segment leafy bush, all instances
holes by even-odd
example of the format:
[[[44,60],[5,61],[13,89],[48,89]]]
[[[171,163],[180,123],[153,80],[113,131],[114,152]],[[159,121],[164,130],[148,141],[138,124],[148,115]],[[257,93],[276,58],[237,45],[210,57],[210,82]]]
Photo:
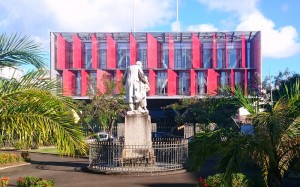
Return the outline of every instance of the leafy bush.
[[[21,152],[21,157],[22,157],[24,161],[30,161],[31,160],[29,156],[29,152],[28,151],[25,151]]]
[[[17,181],[17,187],[53,187],[55,183],[54,180],[43,180],[45,179],[30,176],[26,176],[24,177],[20,177]]]
[[[0,177],[0,187],[6,187],[9,181],[9,178],[7,177],[3,178],[5,177]]]
[[[223,178],[224,177],[223,174],[216,174],[212,176],[209,176],[205,179],[204,179],[201,177],[200,177],[198,182],[197,187],[224,187],[226,186],[224,181]],[[232,183],[232,187],[247,187],[251,185],[249,185],[249,181],[248,179],[244,174],[240,173],[235,173],[234,175],[233,173]]]
[[[22,157],[20,156],[22,155],[13,154],[15,153],[8,154],[4,153],[0,153],[0,165],[3,164],[13,163],[23,161]]]

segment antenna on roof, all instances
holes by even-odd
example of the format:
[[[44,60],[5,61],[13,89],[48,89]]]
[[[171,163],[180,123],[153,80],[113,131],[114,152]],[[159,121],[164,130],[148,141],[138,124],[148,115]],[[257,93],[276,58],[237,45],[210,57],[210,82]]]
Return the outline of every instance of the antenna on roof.
[[[133,30],[132,28],[133,32],[133,35],[135,35],[135,0],[133,0]]]
[[[179,17],[178,4],[178,0],[177,0],[176,9],[177,9],[176,14],[176,25],[177,29],[176,27],[177,33],[176,37],[178,35],[179,29]]]

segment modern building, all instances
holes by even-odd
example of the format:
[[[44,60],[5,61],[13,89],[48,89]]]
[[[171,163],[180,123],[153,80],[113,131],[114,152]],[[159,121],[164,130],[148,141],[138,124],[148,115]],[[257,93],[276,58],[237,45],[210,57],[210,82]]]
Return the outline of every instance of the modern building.
[[[51,32],[51,77],[60,80],[62,84],[64,95],[79,99],[87,99],[88,88],[90,84],[94,84],[98,86],[100,90],[104,89],[102,82],[103,75],[107,75],[112,80],[120,83],[127,66],[134,64],[138,60],[143,63],[144,72],[148,77],[150,84],[150,89],[148,99],[177,99],[186,96],[203,96],[215,94],[218,87],[226,85],[233,87],[238,84],[244,89],[245,93],[252,89],[254,83],[254,79],[261,77],[261,33],[257,31],[237,32],[237,31],[232,32],[141,32],[131,33],[127,32],[105,33],[81,33],[59,32]]]
[[[11,67],[1,67],[0,70],[0,77],[1,79],[5,79],[9,80],[13,78],[17,79],[18,80],[22,77],[23,73],[23,70],[17,68]]]

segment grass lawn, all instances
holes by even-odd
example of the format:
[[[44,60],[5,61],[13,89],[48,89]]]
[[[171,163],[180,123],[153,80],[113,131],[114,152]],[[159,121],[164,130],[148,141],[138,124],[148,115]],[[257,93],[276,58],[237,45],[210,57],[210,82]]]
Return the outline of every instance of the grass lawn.
[[[29,152],[40,153],[56,154],[60,154],[59,153],[56,147],[54,146],[48,146],[44,147],[40,147],[37,149],[25,150]]]

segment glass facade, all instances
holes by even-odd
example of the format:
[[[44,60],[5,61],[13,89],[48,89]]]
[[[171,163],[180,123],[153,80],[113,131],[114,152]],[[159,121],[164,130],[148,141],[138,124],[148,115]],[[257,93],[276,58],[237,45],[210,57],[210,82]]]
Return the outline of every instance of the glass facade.
[[[72,94],[76,96],[79,96],[81,93],[81,75],[80,71],[76,71],[75,70],[74,75],[72,78]]]
[[[240,68],[241,66],[241,45],[234,43],[232,43],[228,45],[228,54],[229,68]]]
[[[95,72],[90,72],[89,76],[88,85],[88,92],[91,94],[95,94],[97,89],[97,73]]]
[[[250,45],[251,47],[250,42],[247,42],[247,67],[251,68],[249,67],[251,67],[251,63],[250,59],[251,61],[250,56],[251,56],[250,53],[251,49]]]
[[[190,91],[190,74],[187,72],[179,72],[178,83],[178,95],[189,95]]]
[[[176,43],[175,46],[175,69],[190,69],[191,67],[192,59],[191,44],[189,43]]]
[[[138,60],[142,62],[144,73],[150,75],[149,80],[151,87],[149,94],[150,96],[161,95],[159,96],[204,95],[209,95],[222,86],[229,85],[233,90],[233,85],[237,84],[241,86],[246,90],[252,90],[247,87],[252,85],[250,77],[256,74],[261,75],[260,62],[261,58],[260,45],[261,40],[260,32],[251,31],[247,32],[237,32],[191,33],[193,32],[174,33],[152,33],[140,32],[135,35],[129,33],[54,33],[51,52],[56,54],[51,55],[51,63],[54,63],[55,70],[62,78],[63,89],[68,90],[67,95],[86,95],[87,89],[92,90],[92,83],[87,86],[86,76],[98,84],[101,79],[97,78],[100,74],[109,75],[109,80],[120,83],[127,67],[136,62],[129,62]],[[98,50],[98,54],[96,53],[94,46]],[[96,58],[99,62],[93,62]],[[152,36],[150,41],[148,35]],[[73,37],[77,37],[75,41]]]
[[[238,71],[234,73],[235,79],[235,85],[240,86],[242,89],[244,85],[244,74],[245,73],[241,72]]]
[[[167,72],[165,71],[158,71],[157,74],[156,85],[157,95],[167,95],[167,87],[168,79]]]
[[[138,60],[142,62],[143,66],[143,70],[144,69],[148,67],[148,61],[147,57],[148,59],[147,47],[147,43],[139,43],[138,52]]]
[[[91,69],[92,67],[92,45],[89,41],[88,43],[84,43],[84,60],[85,64],[82,66],[85,67],[87,69]]]
[[[212,68],[213,64],[213,49],[211,44],[203,44],[202,48],[203,64],[203,68],[208,69],[208,68]]]
[[[217,50],[217,68],[226,68],[226,52],[225,45],[224,43],[220,43],[219,45],[218,43]]]
[[[117,67],[120,69],[126,69],[130,64],[130,48],[128,43],[120,43],[119,45],[118,43],[117,55],[118,59],[117,63]]]
[[[168,68],[169,60],[169,48],[167,43],[163,43],[165,44],[162,44],[161,55],[161,62],[162,63],[158,64],[158,68],[166,69]]]
[[[66,68],[73,69],[73,43],[66,43]]]
[[[99,68],[101,69],[105,69],[107,66],[107,44],[105,43],[99,43]]]
[[[207,73],[202,71],[201,71],[197,73],[197,84],[196,82],[197,88],[197,94],[200,95],[205,95],[207,92]]]
[[[230,86],[230,77],[231,79],[230,74],[230,72],[228,71],[224,71],[220,72],[220,79],[219,84],[221,87],[226,86]]]

